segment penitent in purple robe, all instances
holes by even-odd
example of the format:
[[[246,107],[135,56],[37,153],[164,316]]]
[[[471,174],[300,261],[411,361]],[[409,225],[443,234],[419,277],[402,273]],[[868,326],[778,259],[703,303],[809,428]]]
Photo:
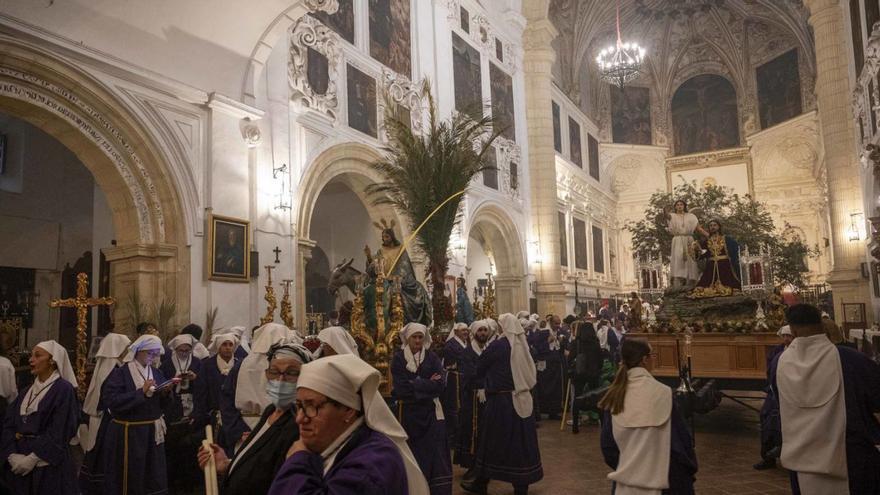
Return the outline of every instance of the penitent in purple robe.
[[[559,349],[551,349],[549,342],[550,332],[549,328],[535,331],[529,342],[536,365],[540,362],[544,362],[537,371],[537,382],[535,394],[537,413],[552,416],[556,416],[561,413],[563,399],[562,356]]]
[[[383,434],[372,430],[365,425],[356,430],[338,453],[332,466],[325,475],[322,455],[306,451],[298,452],[287,459],[276,476],[267,495],[321,495],[325,494],[344,495],[409,495],[406,472],[400,452],[391,440]]]
[[[391,361],[391,369],[393,385],[392,396],[397,402],[396,409],[398,420],[408,435],[407,442],[418,464],[428,483],[432,495],[452,494],[452,477],[451,462],[446,434],[445,420],[436,420],[436,409],[435,400],[444,392],[444,384],[442,380],[430,380],[431,376],[442,373],[443,369],[439,357],[429,350],[415,373],[409,371],[406,367],[406,361],[402,350],[398,350]]]
[[[476,459],[477,478],[505,481],[517,486],[524,486],[535,483],[543,478],[543,470],[541,462],[534,417],[521,418],[514,408],[512,393],[514,386],[510,365],[511,346],[507,338],[502,337],[491,343],[481,354],[477,369],[476,380],[484,380],[487,397],[478,443]]]
[[[838,345],[843,378],[846,416],[846,452],[850,494],[880,494],[880,453],[875,446],[880,444],[880,424],[874,414],[880,413],[880,366],[856,350],[849,347]],[[778,397],[776,374],[778,363],[778,355],[774,360],[770,371],[771,385]],[[792,491],[795,495],[800,493],[795,472],[791,472]]]
[[[4,464],[3,479],[14,494],[44,495],[62,495],[78,493],[73,461],[69,453],[68,443],[76,435],[79,409],[74,387],[68,382],[58,378],[45,393],[36,411],[24,418],[20,413],[21,402],[27,395],[27,390],[22,391],[17,398],[7,409],[3,427],[0,455]],[[20,476],[12,473],[6,461],[11,454],[28,455],[32,453],[50,465],[43,467],[35,467],[27,476]]]
[[[476,379],[476,372],[480,356],[469,346],[462,353],[459,361],[461,382],[461,407],[459,415],[458,440],[453,449],[453,463],[466,468],[473,468],[477,442],[480,432],[480,426],[483,416],[484,404],[480,403],[477,397],[477,390],[484,388],[483,381]]]
[[[221,387],[219,399],[219,408],[222,425],[221,430],[221,435],[218,439],[218,445],[224,448],[228,457],[232,458],[234,449],[244,433],[249,433],[251,429],[243,419],[241,412],[235,405],[235,400],[238,378],[241,362],[237,360],[235,365],[225,378]]]
[[[698,468],[691,435],[681,415],[673,402],[670,418],[671,426],[669,476],[669,488],[662,491],[662,495],[694,495],[694,476]],[[613,433],[611,416],[608,411],[604,411],[601,423],[600,445],[605,462],[610,468],[617,470],[620,454],[619,448],[614,438]]]
[[[154,421],[163,416],[163,406],[171,400],[168,395],[158,392],[147,398],[141,388],[136,388],[128,366],[124,365],[112,371],[102,386],[99,410],[109,410],[110,417],[107,421],[107,427],[95,449],[101,449],[104,460],[104,487],[99,493],[108,494],[147,495],[162,495],[168,493],[164,443],[156,445]],[[156,384],[166,381],[160,370],[153,369],[153,376]]]
[[[449,445],[453,447],[457,444],[457,438],[458,416],[460,412],[461,404],[461,368],[460,361],[465,349],[454,337],[446,342],[443,351],[443,366],[447,373],[446,383],[446,387],[441,397],[447,433],[449,441]]]
[[[229,446],[230,458],[234,442],[227,438],[221,417],[223,401],[223,389],[227,376],[239,368],[241,361],[237,357],[233,357],[234,361],[233,367],[226,376],[221,373],[217,363],[218,356],[214,355],[202,361],[202,371],[199,376],[204,394],[204,402],[206,410],[214,431],[214,438],[216,443],[225,449]],[[231,403],[234,409],[234,397]],[[240,434],[235,440],[236,441],[240,438]]]

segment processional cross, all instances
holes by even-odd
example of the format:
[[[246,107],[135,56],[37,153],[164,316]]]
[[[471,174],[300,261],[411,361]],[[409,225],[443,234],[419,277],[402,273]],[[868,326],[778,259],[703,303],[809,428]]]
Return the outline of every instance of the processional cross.
[[[77,282],[76,297],[67,299],[54,299],[49,302],[50,308],[69,307],[76,308],[77,318],[76,376],[78,385],[78,395],[80,400],[84,400],[87,389],[86,382],[86,363],[87,359],[86,332],[88,313],[89,307],[102,306],[109,306],[115,304],[115,299],[111,297],[102,297],[96,298],[88,297],[88,275],[84,273],[77,273]]]

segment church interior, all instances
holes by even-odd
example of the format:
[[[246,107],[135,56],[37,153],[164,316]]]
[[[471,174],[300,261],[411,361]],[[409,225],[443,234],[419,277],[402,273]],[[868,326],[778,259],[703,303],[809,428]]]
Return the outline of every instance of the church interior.
[[[627,340],[649,343],[645,356],[657,381],[670,386],[700,462],[689,491],[677,491],[671,469],[664,493],[793,493],[788,474],[802,474],[784,444],[768,455],[766,408],[784,361],[775,351],[801,322],[786,311],[809,304],[835,325],[841,341],[871,360],[865,383],[877,385],[880,337],[880,6],[879,0],[359,0],[169,1],[6,0],[0,3],[0,353],[14,371],[5,422],[26,414],[42,376],[33,356],[50,353],[55,371],[65,378],[57,352],[67,353],[76,375],[80,428],[89,427],[86,391],[107,395],[115,370],[96,388],[102,358],[143,353],[141,323],[149,322],[178,381],[155,394],[196,397],[182,418],[199,415],[200,370],[170,362],[187,327],[199,327],[188,347],[213,362],[226,335],[243,357],[262,355],[258,379],[274,354],[257,345],[279,323],[290,333],[273,344],[323,349],[325,328],[343,328],[362,358],[382,374],[381,391],[413,443],[402,405],[394,360],[409,368],[411,325],[424,325],[425,354],[437,352],[446,389],[435,401],[449,431],[446,483],[413,445],[411,449],[432,493],[606,493],[625,485],[625,439],[613,425],[621,465],[608,465],[602,400],[596,383],[584,384],[580,329],[598,339],[610,387],[627,360],[620,352]],[[530,427],[543,463],[543,479],[519,482],[480,469],[483,440],[472,427],[476,467],[458,462],[460,403],[453,412],[442,397],[463,386],[464,366],[443,351],[457,340],[467,349],[482,321],[502,339],[506,314],[526,333],[535,409]],[[219,454],[195,466],[203,435],[191,445],[175,440],[168,410],[167,486],[141,487],[125,456],[125,482],[90,491],[82,475],[94,460],[75,434],[68,452],[72,482],[60,492],[33,477],[18,457],[1,460],[0,493],[239,493]],[[0,438],[2,455],[37,455],[36,471],[65,463],[15,448],[26,435],[8,426]],[[479,122],[479,129],[465,143],[431,142],[448,125]],[[472,160],[460,190],[450,189],[445,160]],[[425,139],[423,173],[393,175]],[[324,493],[295,480],[279,488],[280,473],[268,493]],[[105,357],[102,342],[116,333],[131,341]],[[112,438],[109,405],[93,452]],[[223,384],[209,422],[221,433]],[[188,487],[174,480],[190,462],[196,474]],[[245,454],[233,443],[228,452],[231,474]],[[804,493],[846,493],[819,487],[803,477]],[[859,492],[850,466],[851,493],[880,493],[880,482]],[[248,419],[233,388],[231,409]],[[133,382],[149,398],[149,376]],[[517,371],[513,370],[513,404],[519,408]],[[852,371],[842,354],[842,384]],[[307,406],[295,423],[314,421]],[[868,459],[864,469],[880,472],[880,463]],[[217,356],[221,382],[229,371]],[[509,335],[513,368],[516,337]]]

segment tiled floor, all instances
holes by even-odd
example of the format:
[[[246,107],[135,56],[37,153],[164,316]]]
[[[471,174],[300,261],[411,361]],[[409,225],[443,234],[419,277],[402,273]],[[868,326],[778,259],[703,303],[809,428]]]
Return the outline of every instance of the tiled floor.
[[[696,449],[700,468],[697,474],[696,490],[698,494],[714,495],[739,494],[788,494],[788,473],[780,468],[760,472],[752,469],[752,465],[759,460],[759,429],[757,413],[726,399],[710,414],[696,418]],[[580,435],[572,435],[569,427],[563,432],[559,432],[559,422],[543,420],[538,431],[545,476],[541,482],[531,487],[530,494],[542,495],[591,494],[610,494],[610,485],[605,476],[609,471],[602,458],[599,446],[599,431],[597,426],[582,427]],[[489,494],[512,494],[511,485],[494,482],[489,485]],[[456,469],[455,494],[466,494],[457,484],[462,471]],[[749,401],[759,408],[761,401]]]

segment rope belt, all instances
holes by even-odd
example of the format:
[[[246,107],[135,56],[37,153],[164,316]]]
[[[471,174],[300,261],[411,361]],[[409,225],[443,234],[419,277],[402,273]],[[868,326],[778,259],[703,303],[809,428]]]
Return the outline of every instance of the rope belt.
[[[20,440],[24,438],[35,438],[38,436],[33,434],[28,434],[16,432],[14,436],[16,440]]]
[[[123,471],[123,480],[122,495],[127,495],[128,481],[128,463],[129,465],[128,453],[129,449],[128,445],[129,441],[129,427],[134,426],[146,426],[153,425],[156,420],[142,421],[126,421],[113,418],[113,422],[124,426],[124,448]]]

